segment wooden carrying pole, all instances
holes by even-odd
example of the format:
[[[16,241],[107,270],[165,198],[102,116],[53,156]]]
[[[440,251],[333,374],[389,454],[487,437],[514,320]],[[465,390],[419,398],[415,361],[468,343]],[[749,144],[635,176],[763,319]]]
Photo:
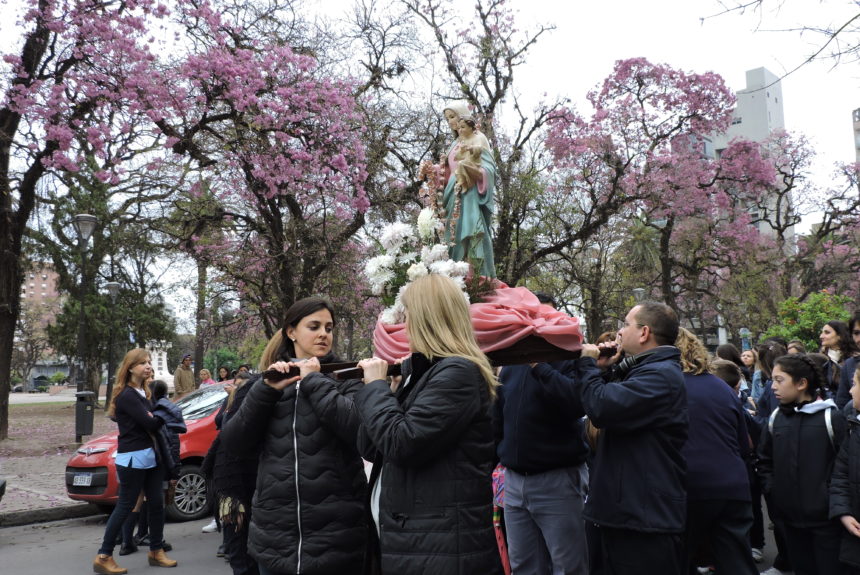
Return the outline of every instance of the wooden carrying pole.
[[[503,366],[568,360],[580,358],[581,350],[574,351],[563,349],[551,344],[542,338],[530,335],[510,347],[486,353],[493,366]],[[342,380],[359,378],[363,376],[363,370],[357,366],[358,362],[340,362],[320,365],[320,372],[330,374],[337,379]],[[300,375],[298,367],[292,367],[288,373],[275,370],[268,370],[263,373],[263,378],[273,382]],[[397,376],[401,374],[401,364],[389,364],[387,376]],[[616,353],[615,348],[601,348],[601,356],[610,356]]]

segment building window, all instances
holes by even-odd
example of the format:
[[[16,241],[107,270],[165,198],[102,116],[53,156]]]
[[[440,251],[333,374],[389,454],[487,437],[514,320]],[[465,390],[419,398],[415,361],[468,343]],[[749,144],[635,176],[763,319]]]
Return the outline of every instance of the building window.
[[[742,117],[737,117],[732,119],[732,125],[738,125],[742,123]]]
[[[47,288],[47,285],[44,283],[42,283],[41,286],[44,290],[45,289]]]

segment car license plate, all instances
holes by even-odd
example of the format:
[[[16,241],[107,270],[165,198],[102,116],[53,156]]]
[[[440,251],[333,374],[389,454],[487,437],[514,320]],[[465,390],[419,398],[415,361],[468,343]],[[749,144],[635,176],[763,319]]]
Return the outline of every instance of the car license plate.
[[[73,482],[73,486],[91,486],[92,482],[92,473],[79,473],[74,475]]]

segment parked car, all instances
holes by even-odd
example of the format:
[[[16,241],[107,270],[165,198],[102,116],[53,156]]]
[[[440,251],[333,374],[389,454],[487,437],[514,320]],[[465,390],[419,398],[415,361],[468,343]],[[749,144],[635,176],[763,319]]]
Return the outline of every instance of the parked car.
[[[14,385],[11,390],[14,393],[19,393],[23,392],[23,385],[21,384],[16,384],[18,385]]]
[[[225,382],[202,387],[177,402],[177,406],[181,409],[188,429],[186,433],[180,435],[180,456],[182,463],[173,504],[165,509],[168,518],[177,521],[186,521],[204,518],[211,513],[206,480],[199,468],[217,434],[214,418],[227,393],[224,389]],[[68,461],[65,474],[67,493],[70,499],[95,503],[108,513],[118,501],[118,482],[114,460],[116,452],[118,432],[114,432],[93,439],[81,446]]]

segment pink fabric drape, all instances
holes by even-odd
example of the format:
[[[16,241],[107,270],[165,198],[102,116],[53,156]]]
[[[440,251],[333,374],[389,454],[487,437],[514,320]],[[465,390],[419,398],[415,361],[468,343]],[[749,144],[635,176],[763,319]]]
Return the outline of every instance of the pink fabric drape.
[[[560,348],[575,351],[580,350],[583,340],[578,319],[540,303],[531,291],[525,288],[500,288],[484,302],[470,305],[470,313],[479,346],[485,353],[509,347],[529,335],[535,335]],[[405,324],[388,325],[377,321],[374,333],[375,355],[390,362],[410,354]]]

